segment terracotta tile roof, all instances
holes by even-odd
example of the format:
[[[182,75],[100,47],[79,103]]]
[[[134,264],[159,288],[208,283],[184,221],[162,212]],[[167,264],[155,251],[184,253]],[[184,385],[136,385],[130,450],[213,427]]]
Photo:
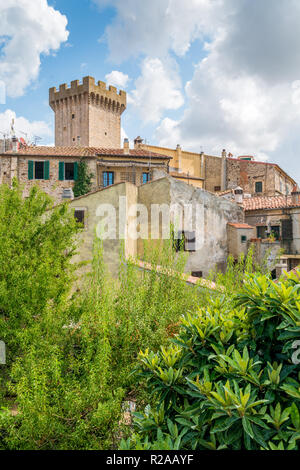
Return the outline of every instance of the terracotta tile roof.
[[[152,152],[140,149],[130,149],[128,154],[124,153],[124,149],[101,148],[91,147],[52,147],[41,146],[37,147],[29,147],[21,148],[17,153],[17,155],[28,156],[58,156],[81,157],[88,157],[111,156],[129,156],[143,158],[162,159],[169,160],[172,158],[165,155],[159,154]],[[8,151],[4,153],[12,156],[12,151]]]
[[[254,227],[247,224],[241,223],[228,223],[228,225],[234,227],[238,229],[254,229]]]
[[[229,189],[227,190],[214,192],[215,195],[217,196],[221,196],[225,195],[230,194],[234,195],[233,189]]]
[[[263,209],[276,209],[288,207],[300,207],[300,202],[298,203],[293,202],[291,195],[287,197],[283,196],[270,196],[268,197],[257,197],[245,198],[243,201],[243,206],[245,211],[249,211]]]

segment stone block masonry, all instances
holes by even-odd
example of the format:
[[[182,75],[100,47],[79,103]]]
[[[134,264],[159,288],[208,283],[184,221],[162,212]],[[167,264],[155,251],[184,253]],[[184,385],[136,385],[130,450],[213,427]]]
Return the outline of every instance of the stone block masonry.
[[[121,144],[121,115],[126,110],[127,97],[126,92],[122,90],[118,93],[116,88],[112,86],[106,87],[105,82],[99,81],[95,84],[95,78],[87,76],[83,78],[82,84],[77,80],[71,82],[71,87],[68,88],[66,84],[60,85],[58,92],[55,87],[49,90],[49,103],[55,114],[55,146],[62,146],[101,147],[106,148],[120,148]]]

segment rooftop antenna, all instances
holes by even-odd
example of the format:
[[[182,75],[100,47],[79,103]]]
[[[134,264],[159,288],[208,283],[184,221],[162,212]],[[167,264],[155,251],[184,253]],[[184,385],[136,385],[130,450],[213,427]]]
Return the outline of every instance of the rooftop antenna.
[[[28,141],[28,133],[23,132],[23,131],[18,130],[16,131],[24,135],[26,140],[26,144]]]
[[[37,142],[41,141],[42,139],[42,138],[38,136],[34,136],[34,146],[37,146]]]

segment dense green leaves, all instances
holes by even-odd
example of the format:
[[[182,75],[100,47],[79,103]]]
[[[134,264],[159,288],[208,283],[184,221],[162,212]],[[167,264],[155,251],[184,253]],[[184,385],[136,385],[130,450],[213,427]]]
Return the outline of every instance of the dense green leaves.
[[[293,362],[293,341],[300,338],[299,322],[300,286],[293,273],[276,284],[265,275],[246,275],[244,285],[235,297],[230,296],[230,303],[226,293],[195,313],[183,316],[181,330],[168,347],[155,354],[148,350],[140,353],[139,376],[147,381],[150,392],[156,402],[155,406],[135,418],[136,433],[128,440],[122,443],[123,448],[139,448],[144,444],[151,448],[157,446],[157,433],[160,432],[160,441],[174,445],[174,437],[169,430],[176,424],[177,433],[180,438],[179,449],[254,449],[299,449],[300,401],[299,365]],[[160,421],[153,418],[160,414]],[[146,428],[145,422],[153,424]]]

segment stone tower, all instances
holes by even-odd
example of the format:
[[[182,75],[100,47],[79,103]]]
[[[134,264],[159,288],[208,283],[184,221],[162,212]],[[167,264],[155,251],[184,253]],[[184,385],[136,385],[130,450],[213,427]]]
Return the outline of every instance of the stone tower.
[[[77,80],[71,82],[70,88],[65,84],[60,85],[58,92],[55,87],[49,90],[49,103],[55,114],[55,146],[76,146],[89,147],[120,148],[121,144],[121,116],[126,108],[126,91],[117,91],[116,87],[110,86],[107,90],[105,82],[99,81],[96,86],[94,78],[88,76],[83,78],[82,84]]]

